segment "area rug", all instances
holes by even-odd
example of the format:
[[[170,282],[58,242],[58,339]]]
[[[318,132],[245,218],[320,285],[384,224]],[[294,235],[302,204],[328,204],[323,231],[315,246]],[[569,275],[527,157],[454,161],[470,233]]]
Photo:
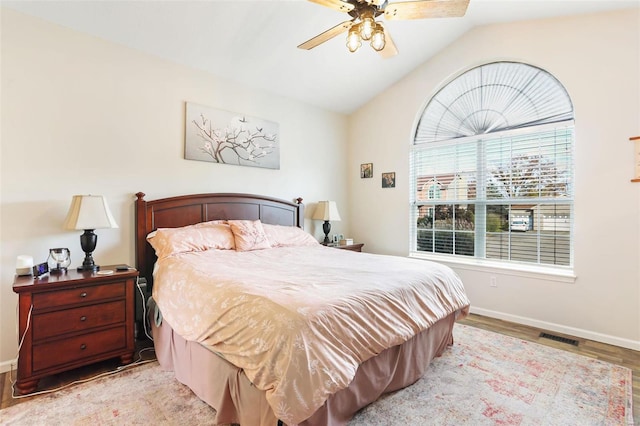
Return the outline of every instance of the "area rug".
[[[455,344],[432,363],[424,377],[412,386],[385,396],[359,412],[350,422],[350,426],[395,425],[633,425],[632,409],[631,370],[626,368],[537,344],[456,323],[454,331]],[[210,425],[212,409],[200,400],[186,387],[177,382],[171,372],[165,372],[155,362],[94,381],[64,389],[52,394],[41,396],[0,411],[0,424],[13,425],[195,425]]]
[[[632,411],[632,373],[630,369],[557,349],[456,323],[454,331],[454,345],[441,356],[433,361],[425,376],[414,385],[385,396],[359,412],[349,426],[400,425],[535,425],[569,426],[612,425],[629,426],[634,425]]]

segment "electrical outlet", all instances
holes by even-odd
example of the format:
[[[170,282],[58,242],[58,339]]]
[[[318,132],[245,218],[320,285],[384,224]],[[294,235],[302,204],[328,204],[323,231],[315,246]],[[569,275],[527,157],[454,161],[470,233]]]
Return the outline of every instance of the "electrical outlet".
[[[497,278],[494,276],[490,276],[490,287],[497,287]]]

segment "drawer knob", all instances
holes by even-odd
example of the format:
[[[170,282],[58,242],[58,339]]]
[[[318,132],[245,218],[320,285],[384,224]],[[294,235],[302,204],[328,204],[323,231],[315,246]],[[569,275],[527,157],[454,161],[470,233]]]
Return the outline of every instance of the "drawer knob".
[[[87,293],[86,292],[82,292],[80,295],[81,298],[85,298],[87,295]]]
[[[85,350],[86,348],[86,344],[81,344],[80,347],[81,350]]]
[[[85,320],[86,322],[87,317],[85,316],[81,316],[80,319],[80,321],[84,322]]]

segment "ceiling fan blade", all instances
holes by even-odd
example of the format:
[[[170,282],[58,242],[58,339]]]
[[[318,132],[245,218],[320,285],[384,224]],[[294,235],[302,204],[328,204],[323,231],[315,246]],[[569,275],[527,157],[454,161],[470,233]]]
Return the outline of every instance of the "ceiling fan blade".
[[[345,21],[318,35],[297,46],[298,48],[303,49],[309,50],[333,38],[338,35],[343,33],[349,30],[353,24],[353,20],[351,21]]]
[[[336,10],[343,12],[349,12],[354,9],[354,4],[347,3],[341,0],[308,0],[308,1]]]
[[[461,17],[465,15],[470,0],[423,0],[421,1],[410,1],[391,3],[386,6],[384,13],[387,20],[404,20],[434,18]]]
[[[386,59],[394,56],[398,54],[398,51],[395,44],[392,39],[388,30],[385,26],[380,23],[383,27],[385,36],[385,45],[383,49],[379,53],[382,57],[382,58]]]

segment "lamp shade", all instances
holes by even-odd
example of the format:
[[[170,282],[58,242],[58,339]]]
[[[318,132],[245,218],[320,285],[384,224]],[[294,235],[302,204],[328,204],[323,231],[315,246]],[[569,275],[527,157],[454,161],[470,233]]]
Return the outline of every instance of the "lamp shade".
[[[94,195],[74,195],[66,218],[63,227],[70,230],[91,230],[105,228],[118,228],[118,227],[109,209],[108,205],[104,196]]]
[[[314,214],[312,219],[316,220],[320,220],[339,221],[341,220],[337,207],[336,203],[333,201],[320,201],[316,207]]]

